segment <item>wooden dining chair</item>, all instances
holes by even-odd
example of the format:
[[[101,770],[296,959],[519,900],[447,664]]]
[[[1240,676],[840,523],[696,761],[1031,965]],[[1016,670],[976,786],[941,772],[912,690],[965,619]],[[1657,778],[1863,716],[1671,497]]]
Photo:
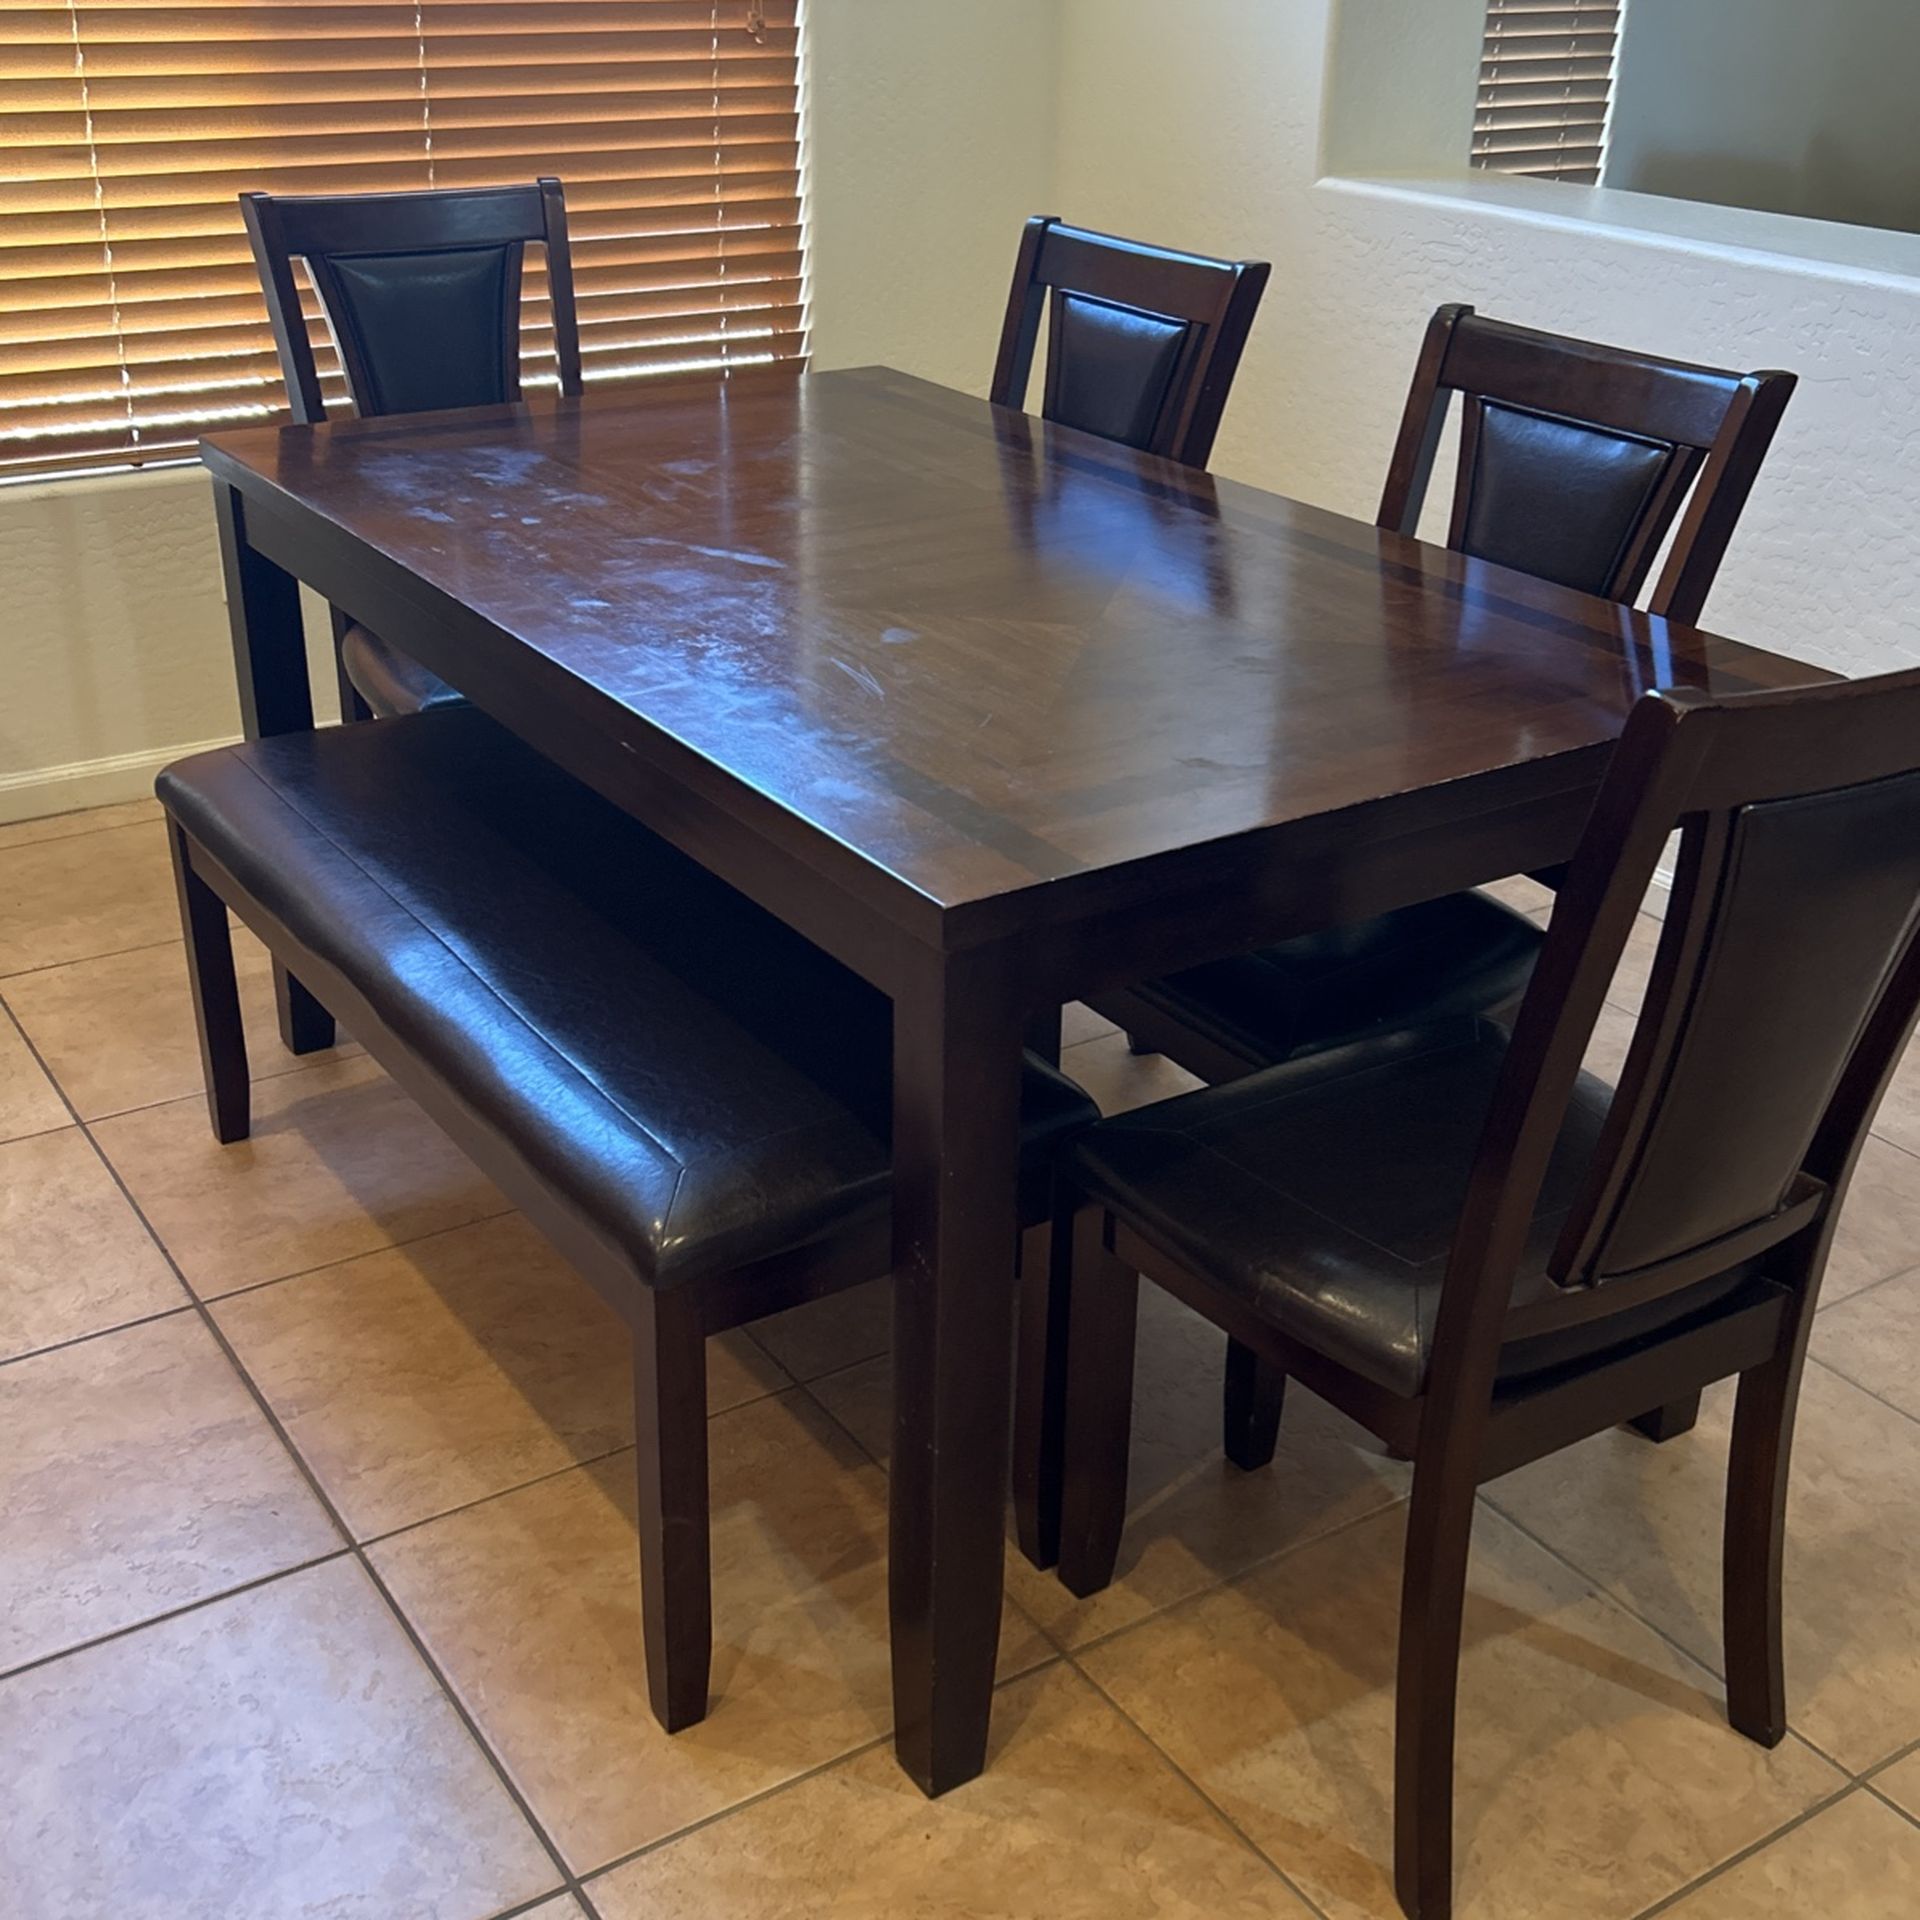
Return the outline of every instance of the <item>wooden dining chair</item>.
[[[544,254],[560,390],[571,397],[582,391],[578,325],[562,183],[545,176],[532,185],[383,194],[301,196],[243,193],[240,205],[262,284],[294,422],[307,425],[327,418],[313,344],[293,264],[302,261],[334,341],[354,409],[362,417],[496,404],[520,398],[522,377],[521,293],[526,248],[538,245]],[[333,623],[343,716],[353,718],[409,712],[460,700],[454,688],[335,609]]]
[[[1138,1273],[1172,1291],[1266,1364],[1269,1385],[1291,1376],[1414,1460],[1400,1615],[1395,1785],[1395,1885],[1408,1915],[1434,1920],[1450,1911],[1452,1753],[1464,1584],[1476,1486],[1654,1406],[1738,1375],[1724,1532],[1724,1628],[1730,1722],[1767,1747],[1786,1732],[1781,1633],[1783,1527],[1795,1404],[1821,1278],[1863,1139],[1920,1009],[1920,672],[1774,694],[1647,693],[1631,712],[1514,1026],[1460,1018],[1199,1091],[1101,1123],[1066,1154],[1065,1184],[1079,1199],[1068,1316],[1061,1579],[1082,1595],[1110,1581],[1124,1516]],[[1677,827],[1680,864],[1654,968],[1617,1089],[1580,1065],[1650,876]],[[1278,1404],[1241,1404],[1237,1440],[1269,1443]]]
[[[1461,397],[1460,453],[1447,543],[1457,551],[1626,604],[1637,599],[1669,534],[1673,537],[1648,610],[1690,624],[1697,620],[1796,382],[1792,373],[1722,371],[1508,325],[1453,304],[1434,314],[1419,358],[1377,518],[1382,529],[1410,537],[1418,524],[1452,397]],[[1478,893],[1450,896],[1119,991],[1096,1003],[1145,1052],[1161,1052],[1214,1083],[1437,1014],[1491,1011],[1517,1000],[1538,953],[1539,930],[1523,916]]]
[[[1049,328],[1042,411],[1047,419],[1201,468],[1207,464],[1246,341],[1271,272],[1268,262],[1221,260],[1162,249],[1069,226],[1050,215],[1030,219],[1022,237],[989,397],[996,405],[1024,408],[1043,314]]]

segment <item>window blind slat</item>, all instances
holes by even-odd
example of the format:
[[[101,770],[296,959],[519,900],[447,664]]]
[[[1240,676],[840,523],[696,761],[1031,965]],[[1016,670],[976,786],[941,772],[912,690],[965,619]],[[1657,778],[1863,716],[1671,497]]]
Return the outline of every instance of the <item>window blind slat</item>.
[[[590,381],[797,356],[804,350],[796,0],[768,0],[763,32],[748,31],[748,0],[224,0],[176,6],[146,0],[0,0],[0,137],[7,149],[0,207],[0,479],[185,456],[204,427],[282,412],[282,383],[236,201],[241,190],[354,193],[521,182],[553,172],[566,180],[584,365]],[[544,262],[528,258],[523,303],[527,384],[555,379]],[[344,381],[310,288],[302,288],[329,410],[345,410]]]
[[[1489,0],[1470,155],[1474,167],[1589,184],[1599,179],[1621,13],[1618,0]]]

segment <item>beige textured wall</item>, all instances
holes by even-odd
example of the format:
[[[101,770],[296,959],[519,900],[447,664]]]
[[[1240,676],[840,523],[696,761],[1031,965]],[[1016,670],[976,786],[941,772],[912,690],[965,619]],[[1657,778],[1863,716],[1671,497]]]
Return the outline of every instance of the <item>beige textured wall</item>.
[[[1339,7],[1370,11],[1410,4],[1395,0],[1065,0],[1054,197],[1068,217],[1213,251],[1265,254],[1276,269],[1214,457],[1220,471],[1365,517],[1374,509],[1421,329],[1436,303],[1463,299],[1501,317],[1721,364],[1794,367],[1804,377],[1707,613],[1710,626],[1852,671],[1920,664],[1920,278],[1909,272],[1827,265],[1699,239],[1697,230],[1766,231],[1768,216],[1688,209],[1696,235],[1675,238],[1592,222],[1636,217],[1636,198],[1518,181],[1446,192],[1320,178],[1321,93]],[[1469,34],[1482,0],[1418,0],[1422,9],[1451,8]],[[1378,35],[1375,46],[1427,60],[1423,36]],[[1920,254],[1911,236],[1885,236],[1884,259]]]
[[[1059,69],[1059,10],[1055,0],[808,0],[810,261],[813,359],[822,368],[881,363],[982,394],[990,376],[1021,224],[1049,207]]]

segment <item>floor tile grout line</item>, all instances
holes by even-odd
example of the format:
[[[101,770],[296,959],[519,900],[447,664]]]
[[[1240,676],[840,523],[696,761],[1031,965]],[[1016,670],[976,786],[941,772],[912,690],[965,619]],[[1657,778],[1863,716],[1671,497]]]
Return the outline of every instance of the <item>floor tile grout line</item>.
[[[71,967],[153,951],[181,943],[177,939],[154,942],[138,942],[131,946],[84,954],[74,955],[0,973],[0,999],[5,998],[10,982]],[[0,849],[0,856],[4,855],[5,849]]]
[[[402,1240],[391,1241],[289,1273],[249,1282],[214,1294],[202,1295],[189,1288],[198,1303],[212,1307],[294,1281],[309,1279],[338,1268],[385,1254],[407,1250],[446,1236],[505,1219],[521,1211],[510,1205],[502,1209]]]
[[[265,1420],[367,1579],[377,1593],[461,1723],[570,1891],[579,1893],[579,1886],[564,1858],[439,1665],[361,1547],[355,1542],[339,1511],[291,1439],[259,1385],[245,1367],[208,1308],[192,1291],[181,1268],[97,1140],[82,1126],[90,1147],[187,1293],[204,1328],[232,1366]],[[45,1064],[32,1040],[23,1034],[29,1050],[45,1070]],[[72,1102],[56,1084],[56,1089],[72,1112]]]
[[[845,1767],[871,1753],[892,1747],[895,1730],[890,1726],[882,1732],[733,1803],[580,1873],[584,1884],[597,1882],[635,1862],[802,1786],[815,1779]],[[1055,1667],[1070,1665],[1064,1655],[1052,1653],[1034,1666],[995,1680],[993,1691],[997,1694]]]
[[[1094,1678],[1071,1653],[1063,1656],[1065,1662],[1128,1728],[1140,1739],[1168,1771],[1190,1791],[1317,1920],[1328,1920],[1324,1909],[1303,1890],[1274,1857],[1264,1850],[1207,1790]]]
[[[22,1352],[0,1357],[0,1370],[31,1360],[36,1360],[120,1333],[143,1327],[193,1311],[194,1302],[190,1298],[178,1305],[159,1310]]]
[[[1872,1138],[1900,1153],[1908,1159],[1920,1162],[1920,1149],[1908,1147],[1901,1141],[1870,1127],[1869,1132]]]
[[[1816,1308],[1816,1328],[1821,1316],[1846,1308],[1856,1301],[1863,1300],[1898,1281],[1911,1279],[1920,1274],[1920,1266],[1908,1266],[1870,1281],[1848,1293],[1821,1300]],[[1915,1170],[1920,1173],[1920,1163]]]
[[[13,827],[31,825],[43,820],[82,820],[98,812],[124,807],[158,803],[145,794],[123,801],[102,801],[95,805],[70,807],[51,813],[25,816],[22,820],[0,823],[0,835],[10,831]],[[85,838],[97,833],[118,830],[122,827],[162,823],[158,813],[137,820],[79,828],[74,832],[43,835],[10,843],[0,843],[0,852],[18,851],[30,847],[40,847],[63,841]]]
[[[893,1731],[889,1729],[727,1806],[581,1873],[582,1883],[600,1881],[640,1859],[660,1851],[850,1763],[892,1743]]]
[[[1688,1663],[1725,1686],[1725,1672],[1695,1652],[1664,1627],[1639,1611],[1622,1591],[1575,1560],[1494,1499],[1484,1487],[1475,1497],[1536,1547],[1580,1580],[1588,1589],[1642,1625]]]
[[[874,1361],[890,1357],[890,1348],[884,1347],[877,1351],[843,1363],[838,1363],[820,1373],[804,1378],[786,1369],[797,1385],[811,1388],[815,1385],[840,1378],[863,1367],[870,1366]],[[784,1365],[756,1337],[755,1344],[778,1364]],[[752,1329],[750,1324],[745,1330],[751,1337]]]
[[[352,1548],[344,1542],[325,1553],[314,1555],[156,1613],[0,1670],[0,1684],[10,1682],[47,1666],[101,1648],[150,1628],[163,1625],[286,1579],[348,1557]]]
[[[500,1785],[562,1877],[566,1890],[580,1895],[580,1880],[496,1751],[435,1658],[421,1634],[366,1553],[357,1544],[351,1548],[352,1555],[467,1732],[477,1751],[486,1759]]]
[[[1691,1880],[1639,1911],[1633,1920],[1654,1920],[1715,1881],[1724,1877],[1746,1861],[1770,1848],[1861,1789],[1858,1781],[1850,1779],[1761,1838],[1738,1850]]]
[[[574,1890],[563,1887],[548,1890],[529,1899],[495,1911],[486,1916],[486,1920],[525,1920],[525,1916],[537,1913],[546,1904],[554,1900],[564,1898]]]
[[[1866,1781],[1916,1755],[1920,1755],[1920,1740],[1915,1740],[1895,1750],[1862,1772],[1860,1779]]]
[[[538,1473],[527,1479],[483,1493],[452,1506],[372,1534],[350,1536],[362,1549],[380,1546],[442,1521],[563,1477],[601,1465],[635,1451],[637,1440],[627,1440],[604,1450]],[[779,1397],[803,1391],[798,1382],[789,1381],[732,1402],[707,1414],[709,1424]],[[298,1445],[289,1436],[289,1444]]]
[[[1409,1495],[1403,1492],[1362,1513],[1346,1517],[1324,1531],[1287,1542],[1238,1569],[1135,1618],[1069,1647],[1062,1645],[1062,1657],[1073,1658],[1104,1649],[1142,1627],[1167,1621],[1171,1616],[1199,1602],[1216,1597],[1226,1589],[1258,1573],[1264,1573],[1291,1556],[1328,1543],[1357,1528],[1376,1521],[1407,1503]]]
[[[1806,1363],[1817,1365],[1893,1413],[1914,1424],[1920,1424],[1920,1416],[1888,1399],[1882,1394],[1858,1380],[1831,1361],[1816,1353],[1809,1351]]]
[[[320,1054],[288,1057],[290,1064],[276,1067],[269,1071],[250,1071],[249,1084],[253,1087],[265,1086],[303,1071],[373,1057],[362,1051],[350,1053],[329,1049]],[[80,1124],[90,1127],[128,1119],[170,1106],[199,1102],[205,1097],[199,1088],[140,1102],[82,1118]],[[49,1063],[48,1073],[55,1071]]]
[[[1053,1629],[1014,1600],[1013,1604],[1055,1650],[1058,1657],[1070,1660],[1077,1654],[1089,1652],[1193,1602],[1216,1593],[1257,1570],[1263,1570],[1287,1555],[1335,1538],[1349,1529],[1377,1519],[1405,1501],[1407,1493],[1401,1492],[1363,1513],[1348,1517],[1325,1531],[1286,1543],[1233,1572],[1219,1576],[1208,1584],[1083,1642],[1068,1646]],[[812,1382],[798,1384],[819,1409],[884,1474],[891,1470],[811,1389]],[[1017,1551],[1017,1544],[1010,1537],[1006,1545]]]
[[[1874,1785],[1870,1777],[1856,1783],[1866,1792],[1916,1829],[1920,1831],[1920,1816],[1909,1810],[1883,1790]]]
[[[1726,1677],[1723,1669],[1702,1658],[1653,1619],[1642,1613],[1623,1592],[1602,1580],[1568,1556],[1508,1510],[1494,1502],[1483,1490],[1480,1497],[1500,1518],[1580,1580],[1594,1594],[1655,1635],[1686,1662],[1719,1683],[1724,1702]],[[1851,1783],[1858,1784],[1860,1776],[1789,1720],[1788,1734]],[[1728,1722],[1726,1731],[1735,1738],[1744,1738]]]

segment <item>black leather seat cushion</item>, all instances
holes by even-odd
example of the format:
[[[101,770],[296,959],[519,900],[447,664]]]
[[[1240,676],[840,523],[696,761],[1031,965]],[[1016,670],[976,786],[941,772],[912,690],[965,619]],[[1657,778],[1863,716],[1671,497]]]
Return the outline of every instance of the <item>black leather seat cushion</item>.
[[[403,718],[272,738],[188,759],[162,774],[157,789],[170,814],[308,951],[350,981],[388,1029],[605,1244],[613,1243],[645,1284],[674,1286],[810,1243],[889,1207],[890,1001],[468,706]],[[1072,1083],[1032,1061],[1024,1083],[1022,1208],[1028,1220],[1044,1217],[1054,1150],[1096,1112]]]
[[[1490,401],[1483,405],[1462,544],[1464,552],[1581,591],[1605,595],[1675,453],[1670,444]]]
[[[1400,910],[1145,983],[1134,993],[1250,1065],[1277,1064],[1348,1043],[1374,1032],[1499,1009],[1523,994],[1543,937],[1540,927],[1489,896],[1465,892]]]
[[[328,254],[321,272],[332,319],[356,346],[367,390],[359,397],[365,414],[384,415],[496,404],[509,399],[507,368],[516,343],[517,310],[509,291],[517,273],[503,244],[412,253]]]
[[[1046,411],[1049,419],[1137,448],[1149,446],[1191,328],[1188,323],[1083,295],[1063,294],[1056,305],[1057,336],[1050,348],[1057,369]]]
[[[413,658],[391,647],[362,625],[353,625],[341,636],[340,655],[347,676],[377,717],[394,717],[463,703],[463,696]]]
[[[1065,1169],[1076,1183],[1190,1272],[1250,1305],[1276,1329],[1395,1393],[1412,1396],[1424,1387],[1445,1265],[1484,1119],[1507,1052],[1508,1033],[1493,1021],[1458,1021],[1325,1054],[1103,1121],[1069,1149]],[[1613,1090],[1583,1073],[1552,1160],[1513,1297],[1520,1305],[1547,1292],[1546,1263],[1591,1157]],[[1737,1274],[1706,1283],[1629,1315],[1606,1317],[1509,1347],[1504,1369],[1511,1376],[1615,1346],[1696,1313],[1745,1281]]]

